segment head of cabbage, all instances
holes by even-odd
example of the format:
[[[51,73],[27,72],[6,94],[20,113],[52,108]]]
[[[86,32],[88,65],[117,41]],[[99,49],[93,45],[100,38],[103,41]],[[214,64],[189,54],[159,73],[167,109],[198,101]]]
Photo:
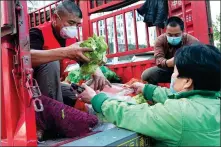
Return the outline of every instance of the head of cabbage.
[[[90,37],[86,40],[80,44],[80,47],[85,47],[93,49],[93,51],[91,52],[85,52],[84,55],[91,60],[90,61],[89,63],[84,63],[81,67],[81,73],[84,75],[90,75],[94,73],[97,68],[103,64],[103,60],[106,55],[106,53],[108,46],[104,39],[104,37],[100,36],[92,35],[94,36]]]

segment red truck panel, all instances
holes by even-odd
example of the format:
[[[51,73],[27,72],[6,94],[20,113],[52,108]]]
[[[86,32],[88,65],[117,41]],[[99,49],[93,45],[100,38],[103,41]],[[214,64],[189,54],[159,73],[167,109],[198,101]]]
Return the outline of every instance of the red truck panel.
[[[53,9],[57,4],[58,2],[54,3],[29,14],[26,11],[27,9],[25,1],[20,1],[23,6],[23,13],[29,17],[22,16],[23,22],[18,25],[19,31],[18,38],[15,39],[21,44],[19,47],[19,60],[23,64],[18,64],[17,69],[21,70],[21,75],[14,80],[13,78],[12,69],[15,68],[13,60],[14,50],[17,49],[14,44],[10,41],[14,39],[15,36],[10,36],[11,33],[5,32],[5,36],[1,38],[2,61],[2,74],[1,89],[3,93],[1,95],[1,119],[3,120],[1,125],[2,129],[1,142],[1,146],[14,146],[18,145],[23,146],[37,146],[36,137],[35,114],[33,108],[30,104],[30,98],[25,84],[26,82],[27,71],[31,66],[30,59],[29,61],[30,54],[27,46],[29,42],[28,35],[27,18],[29,19],[29,28],[50,20]],[[175,15],[181,16],[184,20],[186,25],[186,32],[191,33],[204,43],[209,43],[208,21],[206,5],[206,1],[204,0],[199,1],[177,0],[169,0],[169,11],[170,16]],[[122,15],[124,24],[125,24],[125,13],[129,11],[133,11],[133,18],[136,18],[135,11],[140,5],[132,6],[128,8],[116,11],[111,14],[102,16],[91,20],[89,16],[93,13],[100,11],[114,10],[115,9],[125,5],[129,1],[107,0],[102,1],[94,0],[87,1],[76,1],[83,11],[83,24],[82,22],[83,39],[86,39],[93,34],[93,23],[99,28],[98,22],[101,20],[105,20],[105,31],[107,36],[107,24],[106,19],[113,17],[115,21],[117,15]],[[140,78],[141,73],[146,69],[154,65],[154,60],[148,60],[146,61],[123,64],[108,66],[113,70],[122,78],[123,82],[127,82],[132,78]],[[149,40],[147,36],[147,46],[144,48],[138,46],[137,27],[134,28],[136,44],[134,50],[128,50],[127,38],[125,40],[126,44],[126,50],[122,52],[118,51],[118,52],[107,55],[109,58],[135,54],[136,53],[143,53],[154,49],[149,44]],[[10,20],[7,11],[9,10],[16,11],[13,7],[2,10],[2,19],[5,23]],[[117,40],[116,29],[116,20],[114,24],[115,36],[115,40]],[[7,3],[15,1],[1,1],[1,4],[7,5]],[[146,26],[146,30],[144,32],[148,36],[148,26]],[[19,95],[17,95],[16,84],[19,88]],[[158,29],[157,32],[158,35],[164,31]],[[136,20],[134,21],[134,26],[136,26]],[[17,18],[22,18],[19,14]],[[128,33],[125,33],[125,39],[126,37]],[[124,27],[124,32],[127,30]],[[162,86],[168,86],[167,84]],[[25,25],[27,28],[24,28]]]
[[[122,82],[125,83],[132,79],[133,78],[141,79],[140,78],[140,77],[143,71],[148,68],[153,66],[154,64],[155,66],[154,60],[148,60],[146,61],[134,62],[123,64],[113,65],[109,66],[110,69],[117,73],[118,76],[122,78]]]
[[[1,95],[1,118],[3,123],[1,124],[3,129],[1,139],[1,146],[36,146],[37,144],[36,136],[35,115],[32,105],[30,97],[28,94],[28,88],[26,84],[27,80],[27,76],[32,76],[27,72],[31,67],[29,47],[28,27],[27,12],[27,8],[26,1],[21,1],[15,8],[15,1],[1,1],[1,3],[4,3],[5,9],[2,14],[2,17],[6,17],[5,11],[9,12],[13,14],[16,8],[17,17],[14,15],[9,16],[14,19],[20,20],[20,23],[16,29],[17,33],[15,37],[13,34],[6,32],[4,37],[1,37],[1,64],[1,73],[1,89],[3,93]],[[17,23],[14,24],[15,20],[7,23],[7,24],[15,27]],[[7,28],[1,27],[2,32],[7,31]]]

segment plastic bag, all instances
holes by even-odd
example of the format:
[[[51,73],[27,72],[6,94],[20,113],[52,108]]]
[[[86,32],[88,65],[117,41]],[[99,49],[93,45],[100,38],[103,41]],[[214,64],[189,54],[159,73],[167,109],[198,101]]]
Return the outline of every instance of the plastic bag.
[[[126,102],[132,104],[137,104],[135,99],[134,99],[130,96],[124,96],[131,92],[132,91],[127,90],[123,90],[122,92],[114,94],[105,92],[101,92],[101,93],[105,93],[109,98],[109,99],[113,99]]]

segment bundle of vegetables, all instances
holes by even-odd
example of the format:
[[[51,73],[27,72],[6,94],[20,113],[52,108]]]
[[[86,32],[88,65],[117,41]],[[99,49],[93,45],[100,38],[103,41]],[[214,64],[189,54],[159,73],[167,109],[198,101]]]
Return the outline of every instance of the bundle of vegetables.
[[[91,76],[90,75],[90,74],[85,75],[81,74],[81,73],[80,69],[75,69],[77,70],[73,70],[69,72],[68,76],[67,76],[65,81],[72,83],[79,83],[81,81],[85,81],[89,80]],[[101,66],[100,68],[105,77],[112,83],[118,83],[120,82],[120,78],[117,76],[115,72],[111,71],[108,67],[104,66]]]
[[[91,48],[94,50],[91,52],[87,52],[83,54],[90,59],[90,62],[88,63],[84,63],[81,67],[81,74],[85,75],[89,75],[93,74],[98,67],[103,64],[103,60],[105,57],[107,48],[108,48],[107,44],[104,39],[104,37],[100,36],[93,35],[93,37],[89,37],[87,41],[86,39],[82,44],[81,42],[80,47],[86,47]]]
[[[146,103],[147,102],[144,97],[143,94],[139,94],[133,97],[136,101],[137,105],[138,104]]]
[[[70,83],[79,83],[81,80],[86,81],[90,79],[90,75],[82,75],[80,71],[80,69],[78,69],[70,71],[68,75],[65,80],[66,81]]]
[[[145,99],[142,93],[138,94],[134,93],[129,95],[129,96],[133,97],[136,101],[137,104],[148,103],[149,105],[153,105],[153,102]],[[129,86],[130,86],[135,83],[138,82],[145,84],[146,84],[146,82],[138,79],[132,78],[130,81],[125,84],[127,88]]]

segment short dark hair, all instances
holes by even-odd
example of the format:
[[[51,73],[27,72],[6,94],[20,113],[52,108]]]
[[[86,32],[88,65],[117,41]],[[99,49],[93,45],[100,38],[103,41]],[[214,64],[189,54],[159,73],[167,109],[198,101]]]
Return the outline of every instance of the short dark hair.
[[[219,91],[220,89],[220,70],[221,64],[220,62],[221,58],[221,54],[217,48],[211,45],[205,45],[201,44],[197,43],[199,44],[193,44],[189,46],[185,46],[179,49],[175,54],[175,64],[179,73],[178,77],[183,77],[190,78],[193,80],[194,90],[202,90]]]
[[[63,1],[59,4],[58,5],[55,10],[55,13],[63,15],[66,13],[70,13],[75,15],[80,18],[82,18],[82,12],[80,8],[79,9],[78,5],[75,4],[74,0],[65,0]]]
[[[183,32],[184,30],[184,23],[182,19],[178,17],[174,16],[170,17],[166,22],[166,26],[168,26],[168,25],[172,27],[176,27],[178,24]]]

